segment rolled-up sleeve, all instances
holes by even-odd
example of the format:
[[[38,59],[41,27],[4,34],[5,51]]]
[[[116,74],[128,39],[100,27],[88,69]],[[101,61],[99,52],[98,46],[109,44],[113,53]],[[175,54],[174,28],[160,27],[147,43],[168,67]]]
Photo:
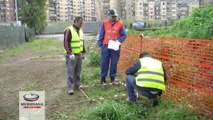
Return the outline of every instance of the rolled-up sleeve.
[[[103,43],[104,35],[105,34],[104,25],[102,24],[99,34],[99,36],[97,44],[98,47],[102,47]]]

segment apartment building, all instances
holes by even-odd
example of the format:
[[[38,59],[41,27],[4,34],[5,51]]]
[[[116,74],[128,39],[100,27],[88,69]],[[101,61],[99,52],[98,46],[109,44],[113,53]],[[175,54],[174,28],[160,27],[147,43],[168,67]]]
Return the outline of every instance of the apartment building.
[[[135,20],[137,21],[142,20],[144,15],[143,16],[144,11],[143,7],[146,7],[142,4],[144,3],[143,0],[138,0],[137,2],[136,0],[135,7]]]
[[[150,0],[148,6],[148,7],[149,20],[154,20],[155,18],[155,1],[154,0]]]
[[[177,5],[177,19],[180,19],[184,17],[189,15],[189,8],[187,2],[178,2]]]
[[[74,19],[74,17],[79,16],[83,17],[84,21],[96,21],[97,19],[97,17],[95,9],[96,9],[95,6],[95,0],[72,0],[72,6],[70,4],[70,8],[71,6],[72,8],[72,12],[69,13],[72,14],[72,19]]]
[[[178,0],[172,0],[171,3],[171,10],[170,17],[171,15],[171,20],[176,20],[177,18],[177,2],[176,1]]]
[[[139,20],[144,20],[149,19],[149,15],[148,10],[149,12],[148,7],[148,2],[147,1],[143,3],[143,12],[142,16],[143,14],[142,18],[144,18]]]
[[[48,22],[58,21],[57,20],[57,10],[56,5],[57,7],[57,1],[55,0],[49,0],[49,2],[47,2],[48,8],[47,12],[48,16],[47,14]]]
[[[97,16],[97,20],[101,22],[103,22],[106,18],[107,20],[108,12],[109,8],[110,10],[110,1],[112,0],[95,0],[95,3],[96,11],[95,11]]]
[[[118,14],[119,19],[121,17],[121,13],[122,9],[121,7],[122,5],[120,4],[124,3],[122,2],[126,0],[110,0],[110,6],[109,4],[111,10],[112,9],[116,9],[116,10]]]
[[[137,0],[135,3],[135,19],[136,21],[145,20],[157,20],[170,21],[182,18],[183,17],[188,15],[189,14],[189,10],[188,3],[186,0]],[[196,7],[195,2],[193,3],[191,3],[192,8],[195,7]],[[193,5],[195,6],[192,6]]]
[[[203,8],[204,7],[208,6],[209,4],[213,4],[213,0],[203,0]],[[201,1],[202,1],[202,0],[201,0]]]
[[[205,4],[209,5],[207,4],[213,4],[213,0],[206,0]]]
[[[95,0],[91,0],[91,21],[97,21],[96,9],[95,4]]]
[[[68,14],[68,21],[70,21],[74,19],[73,12],[73,0],[67,0],[67,4]]]
[[[0,22],[4,22],[5,20],[5,14],[4,16],[5,6],[4,8],[5,5],[4,0],[0,0]]]
[[[162,0],[161,2],[160,0],[160,7],[161,5],[160,10],[161,8],[160,12],[161,16],[161,20],[167,20],[167,1],[166,0]]]
[[[84,16],[84,20],[87,21],[91,21],[92,19],[92,5],[91,7],[92,3],[92,0],[85,0],[84,3],[85,1],[84,8],[84,12],[85,10]]]
[[[191,14],[193,9],[198,8],[200,4],[199,0],[191,0],[188,4],[189,14]]]
[[[15,5],[15,0],[0,0],[0,22],[12,22],[16,21]]]
[[[126,18],[126,0],[120,0],[120,9],[119,7],[120,10],[118,14],[121,14],[119,16],[122,18]]]
[[[94,1],[95,3],[95,12],[97,16],[97,20],[100,21],[101,19],[101,13],[102,9],[101,4],[101,0],[96,0]]]
[[[126,9],[126,19],[130,20],[134,20],[135,18],[135,6],[136,0],[126,0],[126,7],[125,5]]]
[[[57,13],[57,21],[67,21],[68,19],[68,4],[67,0],[58,0],[56,5]]]
[[[116,9],[118,14],[118,17],[121,18],[126,18],[126,4],[127,0],[95,0],[95,3],[96,11],[95,11],[97,15],[97,20],[102,21],[106,19],[107,19],[108,15],[108,11],[111,9]]]

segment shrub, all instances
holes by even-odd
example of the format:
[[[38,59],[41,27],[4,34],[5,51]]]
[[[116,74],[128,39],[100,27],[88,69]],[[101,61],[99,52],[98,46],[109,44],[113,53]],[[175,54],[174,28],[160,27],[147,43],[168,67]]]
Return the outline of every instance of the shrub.
[[[89,65],[94,66],[99,66],[100,64],[100,53],[97,51],[91,51],[89,54]]]

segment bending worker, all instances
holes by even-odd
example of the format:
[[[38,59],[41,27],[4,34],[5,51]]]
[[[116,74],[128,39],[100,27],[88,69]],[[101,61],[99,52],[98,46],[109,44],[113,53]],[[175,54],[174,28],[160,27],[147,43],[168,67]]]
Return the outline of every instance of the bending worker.
[[[113,85],[115,82],[115,78],[117,71],[117,65],[120,55],[120,44],[125,40],[126,36],[126,34],[124,26],[122,22],[118,19],[117,18],[118,15],[115,9],[112,9],[108,11],[109,19],[105,20],[102,25],[100,30],[99,37],[97,44],[101,53],[101,61],[100,65],[101,69],[101,74],[100,72],[101,79],[99,84],[107,83],[106,82],[106,77],[108,73],[109,67],[110,67],[110,69],[109,73],[111,82]],[[108,44],[111,39],[113,42],[113,44],[119,45],[118,48],[119,49],[110,49],[108,48]],[[110,66],[109,66],[109,62],[110,64]]]
[[[126,86],[127,84],[129,102],[134,103],[136,102],[136,95],[134,89],[135,89],[142,95],[148,98],[149,98],[150,102],[153,107],[158,105],[158,101],[157,96],[162,94],[162,91],[165,91],[165,87],[166,75],[164,68],[161,61],[157,60],[153,58],[146,52],[142,52],[140,55],[140,59],[137,61],[131,66],[126,70]]]
[[[67,73],[67,91],[69,95],[75,94],[74,93],[74,89],[79,89],[80,85],[81,85],[80,81],[80,77],[82,68],[82,60],[85,56],[85,48],[83,38],[83,32],[81,28],[83,23],[83,18],[81,17],[76,17],[73,25],[66,28],[64,34],[64,47],[66,51],[66,56],[65,54]]]

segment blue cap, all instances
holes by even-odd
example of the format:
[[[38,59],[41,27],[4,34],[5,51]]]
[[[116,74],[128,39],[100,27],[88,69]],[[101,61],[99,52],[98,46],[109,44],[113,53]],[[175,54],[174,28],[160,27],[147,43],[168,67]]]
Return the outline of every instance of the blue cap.
[[[118,16],[117,11],[115,9],[111,9],[108,11],[108,15],[111,16]]]

